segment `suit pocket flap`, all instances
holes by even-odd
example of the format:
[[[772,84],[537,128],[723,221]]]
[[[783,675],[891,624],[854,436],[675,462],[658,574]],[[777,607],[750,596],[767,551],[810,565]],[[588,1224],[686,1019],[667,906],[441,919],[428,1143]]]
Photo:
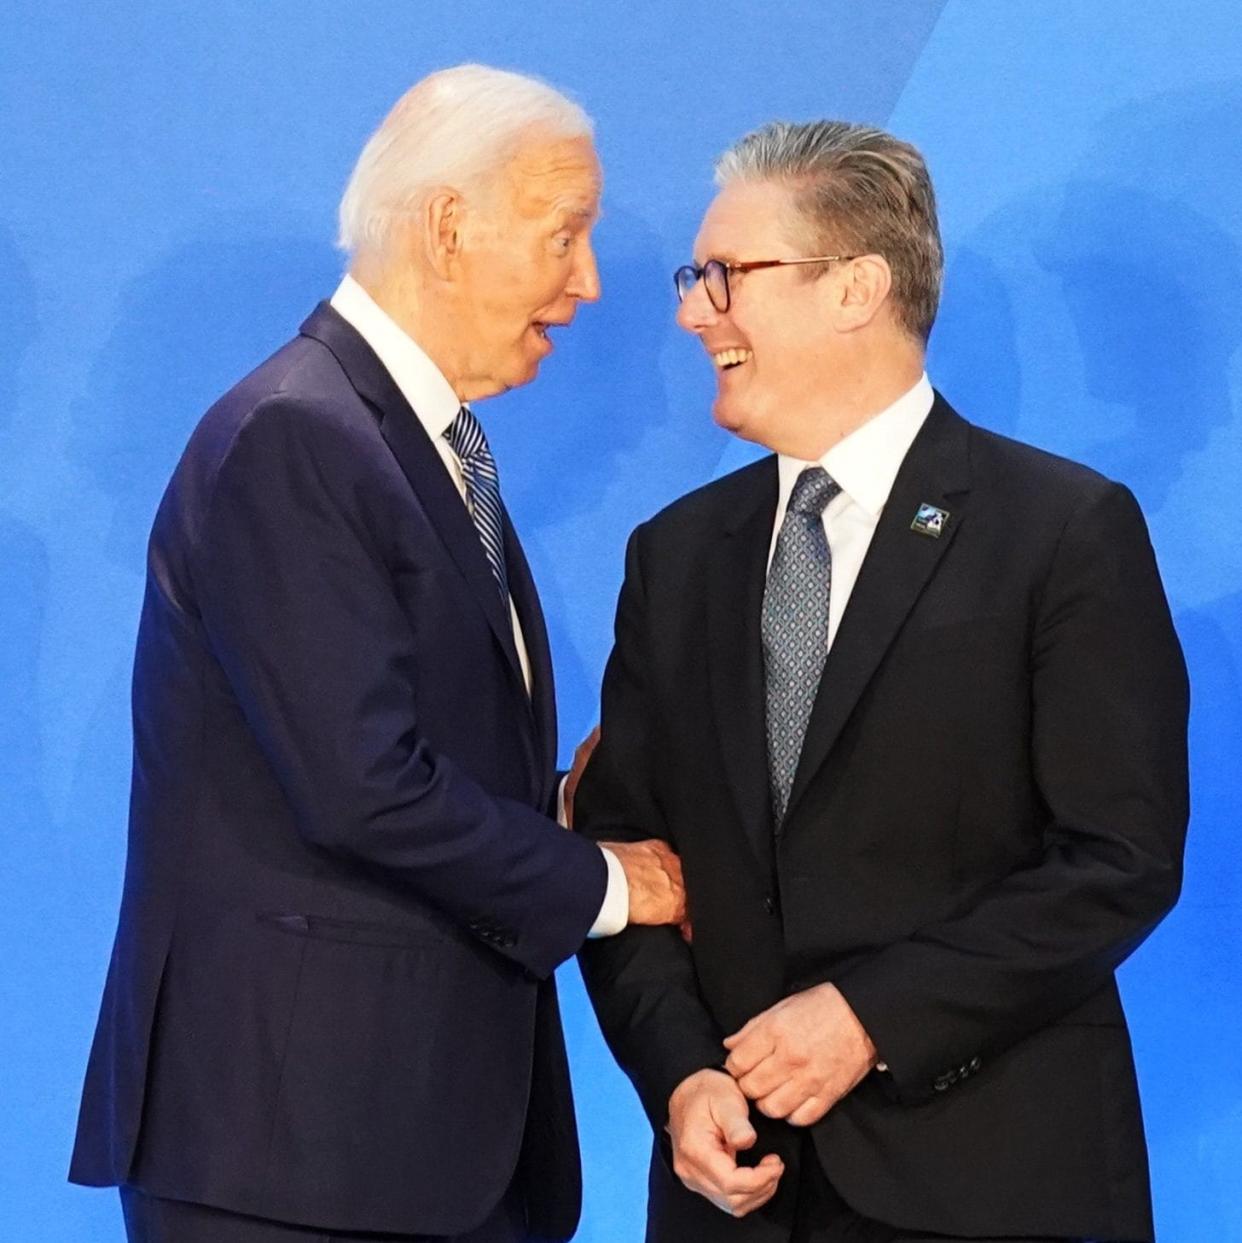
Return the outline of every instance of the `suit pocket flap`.
[[[446,940],[430,929],[338,919],[311,914],[278,912],[260,912],[257,917],[259,922],[288,934],[316,939],[394,948],[411,948],[444,945]]]

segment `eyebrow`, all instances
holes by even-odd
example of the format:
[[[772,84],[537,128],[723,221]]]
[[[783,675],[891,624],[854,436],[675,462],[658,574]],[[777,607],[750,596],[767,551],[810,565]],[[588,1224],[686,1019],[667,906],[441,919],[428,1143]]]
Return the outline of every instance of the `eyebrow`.
[[[599,219],[603,211],[597,208],[593,209],[585,206],[573,204],[562,204],[557,206],[559,212],[574,219],[587,220]]]

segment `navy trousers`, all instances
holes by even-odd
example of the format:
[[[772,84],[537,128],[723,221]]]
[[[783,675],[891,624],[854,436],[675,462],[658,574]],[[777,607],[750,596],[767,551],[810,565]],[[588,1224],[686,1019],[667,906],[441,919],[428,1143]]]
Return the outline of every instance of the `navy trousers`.
[[[385,1233],[345,1233],[295,1226],[181,1201],[153,1197],[132,1186],[122,1186],[120,1192],[128,1243],[532,1243],[525,1230],[525,1215],[520,1195],[512,1190],[481,1225],[463,1236],[401,1235]]]

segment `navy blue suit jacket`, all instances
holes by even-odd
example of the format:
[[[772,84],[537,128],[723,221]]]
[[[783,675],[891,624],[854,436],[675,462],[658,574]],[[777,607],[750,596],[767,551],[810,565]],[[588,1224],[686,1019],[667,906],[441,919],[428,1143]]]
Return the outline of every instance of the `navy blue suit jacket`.
[[[547,637],[531,575],[511,527],[505,530],[509,580],[533,667],[533,695],[526,694],[508,618],[469,516],[423,427],[362,337],[328,306],[319,307],[292,341],[214,405],[195,431],[155,519],[134,677],[135,758],[127,867],[119,928],[87,1075],[71,1179],[96,1185],[132,1181],[151,1193],[327,1229],[455,1234],[485,1217],[518,1173],[534,1229],[553,1237],[573,1233],[581,1200],[577,1145],[552,969],[579,947],[602,902],[607,870],[598,848],[562,830],[544,814],[554,798],[555,716]]]

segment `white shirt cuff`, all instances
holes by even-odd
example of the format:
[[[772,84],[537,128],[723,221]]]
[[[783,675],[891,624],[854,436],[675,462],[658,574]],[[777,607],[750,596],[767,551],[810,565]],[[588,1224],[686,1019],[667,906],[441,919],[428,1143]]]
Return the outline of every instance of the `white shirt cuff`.
[[[565,792],[568,776],[564,776],[560,781],[557,788],[556,805],[556,821],[563,828],[569,828],[566,817],[565,796]]]
[[[608,880],[606,892],[598,915],[588,934],[589,939],[611,936],[621,932],[627,926],[629,915],[629,899],[628,882],[619,859],[605,847],[601,847],[608,870]]]

